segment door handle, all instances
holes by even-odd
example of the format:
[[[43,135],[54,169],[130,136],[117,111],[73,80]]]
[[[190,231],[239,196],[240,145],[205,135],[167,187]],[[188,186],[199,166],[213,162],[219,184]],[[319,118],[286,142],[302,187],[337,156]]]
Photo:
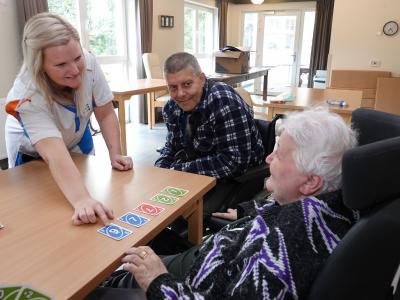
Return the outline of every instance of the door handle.
[[[297,58],[297,53],[295,52],[291,55],[293,58],[293,63],[295,63]]]

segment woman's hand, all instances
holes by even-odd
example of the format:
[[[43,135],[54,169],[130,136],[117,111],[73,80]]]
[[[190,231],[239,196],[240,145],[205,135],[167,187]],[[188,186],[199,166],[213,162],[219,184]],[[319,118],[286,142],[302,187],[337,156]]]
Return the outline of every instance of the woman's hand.
[[[237,209],[233,209],[229,208],[228,209],[226,213],[220,212],[216,212],[212,213],[212,216],[221,218],[234,221],[237,220]]]
[[[112,154],[114,155],[110,155],[110,158],[111,164],[113,168],[122,171],[129,170],[133,168],[133,162],[132,158],[128,156],[124,156],[119,154]]]
[[[133,247],[124,253],[127,255],[121,259],[124,264],[123,269],[133,274],[139,286],[146,292],[151,282],[160,275],[168,272],[161,260],[154,252],[150,247],[145,246]]]
[[[82,200],[78,201],[73,204],[75,210],[74,214],[72,218],[72,222],[74,225],[78,225],[92,223],[96,223],[98,217],[104,225],[108,225],[110,221],[114,218],[113,211],[105,206],[100,202],[91,198],[89,198]]]

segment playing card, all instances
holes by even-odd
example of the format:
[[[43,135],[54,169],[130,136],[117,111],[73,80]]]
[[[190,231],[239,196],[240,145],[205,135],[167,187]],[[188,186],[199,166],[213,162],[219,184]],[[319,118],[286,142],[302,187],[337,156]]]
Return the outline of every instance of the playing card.
[[[189,191],[187,190],[182,189],[174,187],[168,186],[161,191],[165,193],[166,193],[175,197],[182,197],[186,195]]]
[[[178,198],[161,194],[157,194],[151,198],[151,200],[165,204],[170,205],[171,205],[175,204],[178,200]]]
[[[111,223],[110,224],[99,229],[98,232],[103,234],[111,238],[116,240],[120,240],[133,233],[129,230],[121,226]]]
[[[10,300],[17,299],[17,297],[20,291],[23,287],[24,286],[0,286],[0,300]]]
[[[52,299],[48,296],[47,296],[41,292],[35,290],[28,286],[24,286],[22,290],[20,291],[19,296],[17,299],[20,300],[50,300]]]
[[[128,212],[119,218],[119,220],[123,222],[136,227],[140,227],[147,223],[150,220],[146,218],[130,212]]]
[[[164,208],[156,206],[146,203],[142,203],[137,207],[133,210],[137,211],[154,216],[160,214],[164,209]]]

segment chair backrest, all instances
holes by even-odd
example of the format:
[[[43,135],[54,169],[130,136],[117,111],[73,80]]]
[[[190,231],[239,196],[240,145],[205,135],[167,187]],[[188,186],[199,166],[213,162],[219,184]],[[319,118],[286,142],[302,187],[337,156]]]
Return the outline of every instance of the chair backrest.
[[[146,75],[146,78],[151,79],[161,79],[163,78],[162,67],[160,63],[160,62],[158,54],[154,53],[144,53],[142,56],[143,63]],[[166,91],[161,91],[155,92],[155,100],[161,100],[162,106],[159,107],[162,107],[169,99],[168,90],[164,90]]]
[[[260,119],[254,119],[262,140],[265,152],[265,156],[269,155],[273,150],[275,145],[276,139],[276,125],[278,121],[284,117],[284,115],[280,114],[276,114],[274,118],[270,121],[268,121]]]
[[[159,60],[159,56],[155,53],[144,53],[142,56],[143,64],[145,69],[146,77],[149,79],[163,79],[162,68]]]
[[[244,89],[245,88],[239,86],[239,87],[234,88],[235,90],[246,103],[251,107],[253,107],[253,102],[250,93]]]
[[[345,204],[349,207],[360,211],[361,217],[360,221],[355,224],[334,250],[317,276],[307,300],[327,299],[344,299],[398,299],[393,296],[393,285],[400,289],[396,276],[400,261],[400,186],[399,182],[400,174],[400,137],[395,126],[391,122],[399,122],[399,118],[395,119],[391,114],[384,115],[376,111],[374,113],[366,111],[358,114],[368,114],[372,117],[377,115],[377,119],[370,119],[373,123],[379,120],[380,129],[386,132],[379,137],[375,134],[368,134],[361,131],[360,135],[364,136],[364,144],[346,152],[343,158],[343,197]],[[352,122],[359,123],[360,118],[352,118]],[[358,128],[367,129],[358,123]],[[386,138],[391,133],[396,137]]]
[[[375,105],[375,109],[378,110],[395,114],[400,115],[400,77],[395,77],[391,78],[378,78],[377,83],[377,87]]]
[[[355,110],[352,114],[352,126],[358,131],[359,135],[359,145],[362,145],[385,139],[400,136],[400,116],[395,115],[383,112],[364,108],[360,108]]]

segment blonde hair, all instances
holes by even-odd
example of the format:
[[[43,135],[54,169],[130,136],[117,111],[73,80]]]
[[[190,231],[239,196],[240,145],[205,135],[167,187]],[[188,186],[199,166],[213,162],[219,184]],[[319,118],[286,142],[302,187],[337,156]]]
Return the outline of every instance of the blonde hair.
[[[36,86],[40,91],[50,107],[52,107],[52,103],[57,97],[56,91],[52,87],[51,79],[44,73],[42,68],[43,64],[43,51],[47,48],[57,46],[66,45],[71,39],[80,43],[79,35],[77,31],[70,23],[60,16],[49,13],[40,13],[30,18],[25,25],[22,40],[23,64],[18,75],[21,75],[27,72],[31,77]],[[80,103],[80,94],[78,90],[76,103]]]

